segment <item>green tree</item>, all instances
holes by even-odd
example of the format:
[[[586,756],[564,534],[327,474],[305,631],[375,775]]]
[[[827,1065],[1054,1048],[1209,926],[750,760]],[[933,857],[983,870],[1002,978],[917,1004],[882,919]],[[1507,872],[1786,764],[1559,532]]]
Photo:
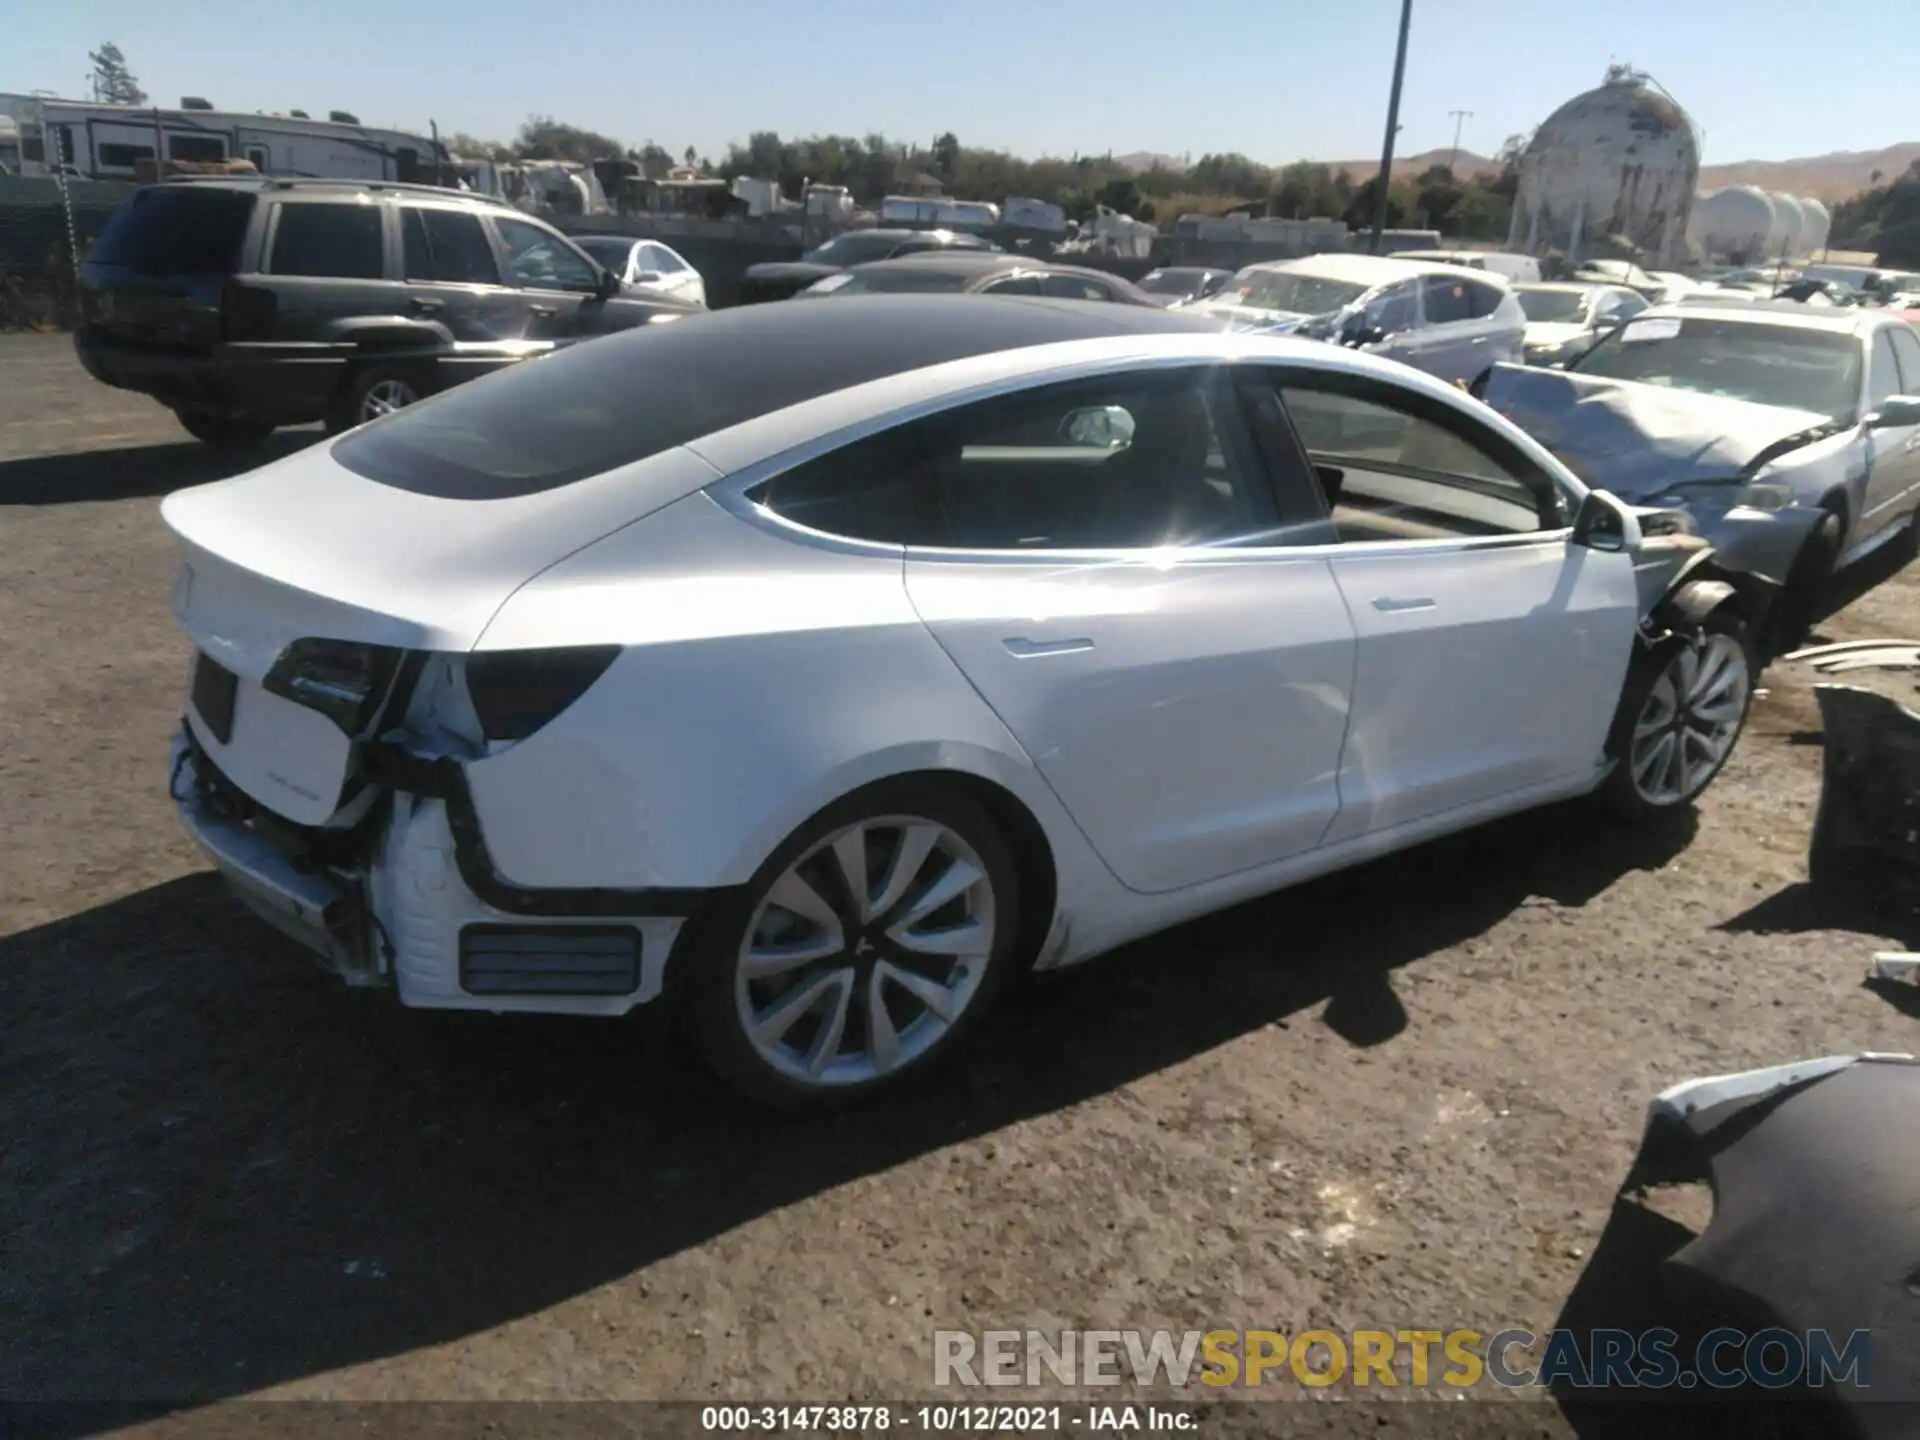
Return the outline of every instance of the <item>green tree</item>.
[[[620,141],[610,136],[558,121],[553,116],[531,116],[522,125],[513,146],[514,151],[520,159],[586,163],[596,159],[625,156],[627,149]]]
[[[664,178],[674,165],[673,155],[666,149],[650,140],[640,148],[635,157],[641,165],[644,173],[650,178]]]
[[[94,98],[107,103],[138,106],[145,104],[148,98],[127,66],[124,55],[116,44],[107,41],[97,50],[88,52],[92,67],[92,86]]]
[[[935,172],[950,189],[955,181],[963,149],[955,134],[949,130],[936,137],[932,147],[933,167]]]

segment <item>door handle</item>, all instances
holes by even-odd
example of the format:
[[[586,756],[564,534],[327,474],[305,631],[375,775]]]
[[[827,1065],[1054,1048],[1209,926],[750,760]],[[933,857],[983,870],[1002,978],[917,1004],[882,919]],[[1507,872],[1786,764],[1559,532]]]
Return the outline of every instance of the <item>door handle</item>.
[[[1003,640],[1004,647],[1013,655],[1020,658],[1031,658],[1088,651],[1094,648],[1094,641],[1084,637],[1051,641],[1036,641],[1022,637],[1008,637]]]
[[[1435,601],[1429,597],[1401,597],[1381,596],[1374,599],[1371,603],[1376,610],[1383,612],[1405,612],[1436,609]]]
[[[420,298],[414,298],[409,301],[409,310],[416,313],[426,313],[440,310],[443,306],[443,301]]]
[[[531,305],[527,308],[532,315],[551,316],[557,313],[557,307],[548,305]]]

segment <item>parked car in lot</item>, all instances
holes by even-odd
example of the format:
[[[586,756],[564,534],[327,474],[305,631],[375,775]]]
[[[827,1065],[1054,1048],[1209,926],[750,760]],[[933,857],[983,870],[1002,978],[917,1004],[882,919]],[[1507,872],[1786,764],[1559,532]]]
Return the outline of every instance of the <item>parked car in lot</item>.
[[[999,247],[980,237],[961,232],[896,228],[848,230],[809,250],[796,261],[760,263],[747,268],[739,286],[739,302],[745,304],[787,299],[814,283],[855,265],[933,250],[962,250],[997,252]]]
[[[1647,301],[1631,288],[1616,286],[1565,282],[1559,283],[1519,284],[1512,287],[1526,316],[1524,362],[1533,365],[1564,364],[1586,351],[1605,334],[1649,307]]]
[[[171,763],[178,814],[242,897],[356,983],[391,986],[409,1006],[616,1015],[670,993],[717,1068],[753,1094],[801,1100],[873,1090],[958,1044],[1015,970],[1069,965],[1193,916],[1505,813],[1583,794],[1644,818],[1686,806],[1717,774],[1743,724],[1752,680],[1742,576],[1724,579],[1696,537],[1643,532],[1641,514],[1582,483],[1537,442],[1455,388],[1376,358],[1294,340],[1238,335],[1161,308],[989,296],[890,295],[734,309],[583,345],[445,394],[238,479],[169,495],[161,512],[183,547],[174,611],[198,651]]]
[[[629,236],[576,234],[570,237],[583,252],[632,289],[665,294],[704,308],[707,302],[704,281],[700,273],[675,250],[660,241]]]
[[[1831,575],[1893,540],[1912,544],[1916,505],[1920,505],[1920,337],[1908,323],[1879,309],[1813,309],[1789,302],[1705,303],[1647,309],[1561,371],[1499,369],[1483,396],[1585,476],[1636,502],[1683,507],[1720,553],[1787,584],[1783,639],[1797,640]]]
[[[794,298],[813,299],[883,293],[951,293],[1050,296],[1056,298],[1150,306],[1161,303],[1122,278],[1093,269],[1047,263],[1015,255],[965,250],[923,252],[907,257],[859,265],[816,282]]]
[[[1507,283],[1497,275],[1424,261],[1346,254],[1323,254],[1290,261],[1260,263],[1244,268],[1211,298],[1181,308],[1187,313],[1213,315],[1243,328],[1296,333],[1399,360],[1448,381],[1474,383],[1496,363],[1522,358],[1526,315]]]
[[[1501,275],[1513,283],[1538,282],[1542,277],[1538,260],[1531,256],[1506,252],[1466,250],[1404,250],[1392,252],[1393,257],[1429,261],[1461,268],[1489,271]]]
[[[1139,288],[1149,294],[1161,297],[1163,303],[1178,305],[1206,298],[1217,292],[1233,275],[1233,271],[1204,267],[1161,267],[1148,272],[1138,283]]]
[[[189,433],[214,446],[254,444],[277,427],[323,421],[338,431],[411,403],[425,395],[579,339],[702,311],[682,300],[632,293],[551,227],[505,204],[438,188],[374,182],[223,178],[169,181],[138,190],[112,216],[82,266],[74,343],[81,363],[97,381],[150,395],[174,410]]]

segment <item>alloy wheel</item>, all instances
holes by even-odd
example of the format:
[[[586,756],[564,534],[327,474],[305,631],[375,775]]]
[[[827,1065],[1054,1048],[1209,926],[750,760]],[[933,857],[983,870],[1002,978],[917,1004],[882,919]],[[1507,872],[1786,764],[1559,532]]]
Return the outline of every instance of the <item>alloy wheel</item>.
[[[363,393],[358,420],[365,423],[415,403],[419,397],[412,387],[402,380],[390,378],[377,381]]]
[[[1750,689],[1750,668],[1746,648],[1736,636],[1715,633],[1698,645],[1682,647],[1657,678],[1635,723],[1628,761],[1635,790],[1650,804],[1664,806],[1686,802],[1712,779],[1734,746],[1744,718]]]
[[[888,815],[844,826],[821,840],[784,871],[759,900],[737,954],[734,982],[736,1016],[751,1047],[764,1063],[791,1081],[819,1088],[855,1086],[877,1080],[926,1054],[950,1031],[977,996],[995,950],[996,898],[987,865],[963,837],[945,825],[910,815]]]

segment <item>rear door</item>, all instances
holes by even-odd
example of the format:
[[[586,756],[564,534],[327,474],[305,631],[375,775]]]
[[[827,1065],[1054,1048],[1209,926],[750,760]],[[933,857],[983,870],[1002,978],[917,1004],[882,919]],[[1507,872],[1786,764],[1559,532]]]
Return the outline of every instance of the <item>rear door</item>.
[[[1353,628],[1324,554],[1272,544],[1302,496],[1278,499],[1243,427],[1224,366],[1119,372],[977,403],[921,424],[910,461],[936,496],[947,543],[908,546],[905,581],[919,616],[1028,753],[1115,875],[1132,890],[1159,894],[1283,860],[1318,847],[1338,811],[1337,772],[1354,662]],[[1075,429],[1098,416],[1102,436]]]
[[[335,323],[343,318],[393,315],[404,310],[405,293],[398,281],[398,262],[389,267],[388,233],[393,209],[370,195],[331,195],[324,199],[296,198],[290,195],[273,202],[264,269],[275,278],[273,288],[279,307],[274,339],[289,342],[316,342],[335,338]]]
[[[1420,280],[1423,324],[1413,342],[1414,355],[1409,362],[1432,375],[1448,381],[1465,381],[1479,372],[1472,369],[1476,335],[1469,283],[1464,277],[1429,275]]]
[[[255,255],[245,253],[258,192],[251,189],[185,185],[144,187],[115,211],[91,249],[82,270],[80,300],[82,326],[110,344],[205,354],[220,340],[220,296],[230,276],[256,266],[258,234],[253,235]]]
[[[1470,341],[1464,378],[1471,381],[1484,374],[1494,362],[1520,363],[1524,352],[1525,314],[1507,287],[1470,281],[1465,284],[1471,316],[1468,326]]]
[[[516,293],[502,286],[497,257],[478,215],[469,209],[409,203],[399,207],[406,315],[412,319],[439,326],[456,343],[475,343],[520,338],[524,312]]]
[[[1337,542],[1324,551],[1358,634],[1350,729],[1340,769],[1341,813],[1326,843],[1378,833],[1527,790],[1595,776],[1632,650],[1639,611],[1632,557],[1572,546],[1567,519],[1549,480],[1495,432],[1452,407],[1375,379],[1316,370],[1262,367],[1290,416],[1330,501]]]

